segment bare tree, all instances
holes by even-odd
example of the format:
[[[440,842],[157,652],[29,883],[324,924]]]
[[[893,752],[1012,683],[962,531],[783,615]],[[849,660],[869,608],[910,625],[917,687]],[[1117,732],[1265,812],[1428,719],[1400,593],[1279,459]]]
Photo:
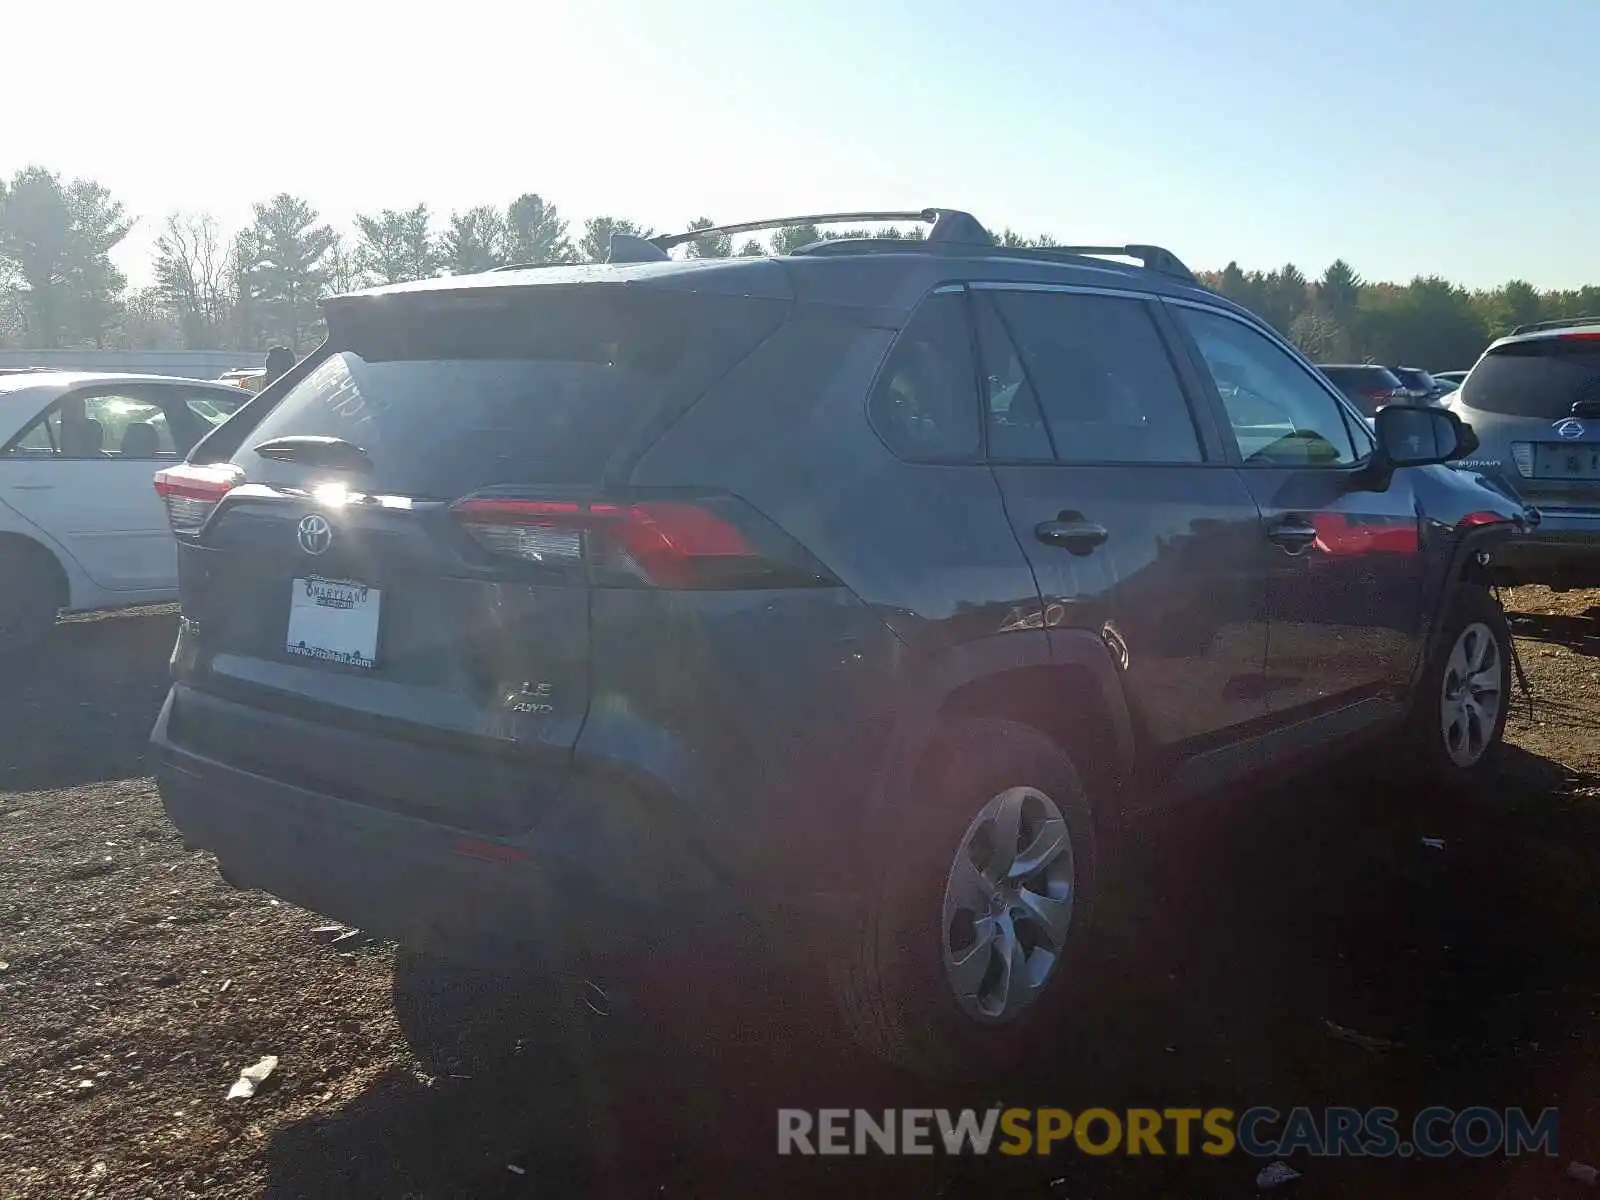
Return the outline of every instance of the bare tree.
[[[234,302],[232,243],[222,235],[214,217],[209,213],[187,214],[175,212],[167,217],[163,234],[157,238],[155,271],[157,296],[175,317],[187,349],[214,349],[220,347]]]
[[[360,290],[368,284],[358,260],[358,254],[349,246],[344,238],[337,234],[324,261],[327,275],[326,290],[329,295],[340,295]]]
[[[172,350],[196,348],[186,344],[186,337],[180,320],[159,286],[127,290],[122,297],[120,326],[108,342],[114,348]]]

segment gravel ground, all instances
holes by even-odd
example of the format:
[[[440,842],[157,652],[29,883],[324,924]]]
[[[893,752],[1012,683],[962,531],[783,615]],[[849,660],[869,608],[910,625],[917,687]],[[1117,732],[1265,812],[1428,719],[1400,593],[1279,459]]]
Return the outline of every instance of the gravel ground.
[[[930,1096],[806,1035],[807,1015],[743,1013],[744,1038],[575,1016],[550,1025],[559,1038],[528,1037],[500,1070],[430,1073],[405,1045],[391,1016],[392,948],[328,942],[325,919],[220,883],[209,855],[186,851],[165,821],[145,768],[144,741],[163,692],[174,614],[145,610],[66,623],[32,665],[0,676],[0,1196],[15,1197],[249,1196],[813,1195],[824,1186],[852,1195],[1249,1196],[1257,1163],[1236,1158],[800,1164],[772,1156],[774,1107],[992,1102],[995,1097]],[[1433,1163],[1343,1159],[1303,1163],[1296,1196],[1543,1196],[1583,1190],[1559,1177],[1568,1157],[1600,1162],[1600,1046],[1591,1021],[1600,1005],[1600,897],[1591,879],[1600,830],[1600,644],[1599,595],[1525,589],[1507,596],[1536,700],[1512,721],[1513,753],[1497,795],[1482,801],[1397,793],[1356,764],[1336,777],[1194,811],[1154,830],[1132,851],[1127,892],[1106,911],[1097,973],[1104,1001],[1052,1044],[1005,1101],[1066,1106],[1390,1104],[1408,1113],[1430,1103],[1562,1107],[1561,1159]],[[271,1053],[281,1060],[267,1087],[247,1102],[223,1098],[242,1068]],[[1402,1044],[1380,1057],[1327,1037],[1325,1019]]]

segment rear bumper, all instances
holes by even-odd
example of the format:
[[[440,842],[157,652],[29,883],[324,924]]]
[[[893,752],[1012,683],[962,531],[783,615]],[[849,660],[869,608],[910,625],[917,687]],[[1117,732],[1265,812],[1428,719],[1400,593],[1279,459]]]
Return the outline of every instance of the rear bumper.
[[[1539,524],[1534,530],[1516,536],[1493,550],[1493,568],[1496,575],[1515,583],[1552,583],[1563,586],[1586,587],[1600,586],[1600,509],[1574,509],[1537,506],[1540,514]]]
[[[500,839],[294,785],[190,751],[173,738],[173,706],[186,697],[205,706],[229,703],[193,694],[180,683],[169,694],[152,734],[156,778],[169,819],[189,840],[213,852],[233,879],[385,938],[455,959],[544,970],[619,971],[666,948],[693,953],[731,950],[762,937],[760,905],[709,870],[688,842],[642,795],[614,780],[587,779],[579,772],[529,830]]]

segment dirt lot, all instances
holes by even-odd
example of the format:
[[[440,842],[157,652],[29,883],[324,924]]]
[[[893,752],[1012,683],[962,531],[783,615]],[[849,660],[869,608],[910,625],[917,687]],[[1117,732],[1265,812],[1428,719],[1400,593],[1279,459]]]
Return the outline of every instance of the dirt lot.
[[[1250,1196],[1257,1162],[1245,1159],[1089,1159],[1068,1150],[1049,1160],[795,1163],[772,1155],[775,1107],[993,1102],[996,1096],[933,1096],[747,1009],[741,1038],[672,1040],[622,1015],[551,1022],[561,1036],[529,1036],[501,1069],[428,1072],[402,1041],[390,1011],[392,949],[327,943],[320,917],[221,884],[207,854],[186,852],[166,823],[144,767],[144,740],[162,695],[173,614],[147,612],[68,623],[35,666],[0,681],[0,1196],[562,1196],[596,1189],[619,1195],[843,1195]],[[1600,894],[1592,878],[1600,831],[1600,621],[1584,614],[1600,594],[1509,593],[1535,703],[1514,718],[1509,770],[1490,800],[1396,793],[1356,764],[1336,777],[1198,811],[1155,831],[1133,851],[1128,894],[1105,914],[1099,1002],[1000,1100],[1080,1107],[1389,1104],[1409,1115],[1426,1104],[1561,1107],[1561,1157],[1506,1161],[1301,1160],[1296,1196],[1561,1196],[1585,1191],[1560,1177],[1568,1158],[1600,1163]],[[282,1059],[270,1087],[249,1102],[223,1099],[240,1068],[270,1053]],[[1328,1037],[1325,1020],[1401,1043],[1379,1055]]]

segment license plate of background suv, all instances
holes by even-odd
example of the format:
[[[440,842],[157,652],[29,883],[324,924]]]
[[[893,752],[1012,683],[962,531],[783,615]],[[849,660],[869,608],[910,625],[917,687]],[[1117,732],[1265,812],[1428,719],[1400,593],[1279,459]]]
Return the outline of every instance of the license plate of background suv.
[[[1534,476],[1544,478],[1600,481],[1600,443],[1538,443],[1535,448]]]
[[[312,577],[293,579],[285,649],[289,654],[368,669],[374,667],[378,639],[380,591],[359,582]]]

